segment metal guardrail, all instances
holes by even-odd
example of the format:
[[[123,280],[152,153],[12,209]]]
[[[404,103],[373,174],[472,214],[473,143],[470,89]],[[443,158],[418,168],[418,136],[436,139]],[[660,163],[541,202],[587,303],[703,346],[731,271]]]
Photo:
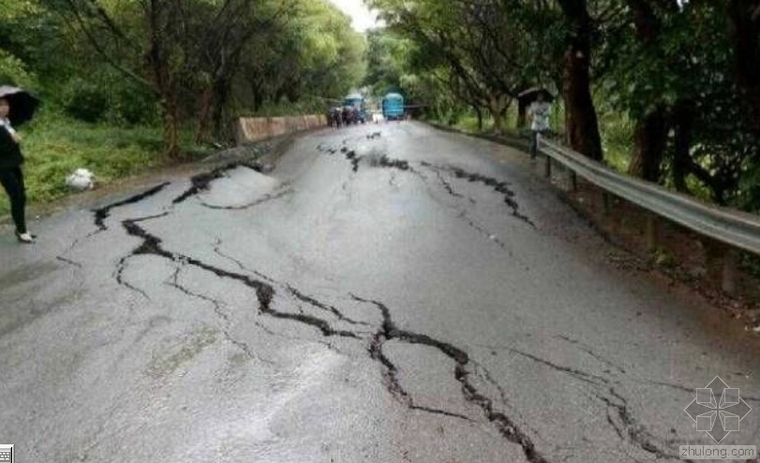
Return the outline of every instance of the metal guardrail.
[[[618,173],[597,162],[571,150],[541,138],[539,145],[539,151],[546,155],[548,163],[550,158],[558,162],[577,174],[606,191],[638,205],[658,215],[699,233],[738,248],[760,255],[760,217],[728,208],[709,205],[687,196],[673,192],[652,183]],[[550,172],[550,164],[547,165],[547,172]]]

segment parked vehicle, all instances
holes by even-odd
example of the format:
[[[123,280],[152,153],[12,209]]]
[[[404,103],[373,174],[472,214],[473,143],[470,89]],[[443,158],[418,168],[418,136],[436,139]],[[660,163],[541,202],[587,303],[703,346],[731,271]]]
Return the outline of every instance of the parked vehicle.
[[[356,93],[348,95],[343,101],[344,113],[349,113],[347,123],[365,123],[368,118],[365,99],[361,94]]]
[[[382,109],[383,115],[386,120],[404,120],[404,98],[401,94],[395,93],[389,93],[382,99]]]

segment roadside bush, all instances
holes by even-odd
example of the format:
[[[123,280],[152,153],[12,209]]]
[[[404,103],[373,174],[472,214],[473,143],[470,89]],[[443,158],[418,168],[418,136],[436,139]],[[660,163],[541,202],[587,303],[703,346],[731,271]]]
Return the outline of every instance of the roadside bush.
[[[0,85],[8,85],[19,86],[27,88],[33,86],[34,76],[28,72],[23,62],[14,56],[0,49]]]
[[[599,117],[599,126],[604,152],[604,160],[611,167],[621,172],[626,172],[630,161],[631,153],[633,146],[633,140],[634,122],[625,114],[616,111],[600,112]]]
[[[160,110],[156,96],[149,90],[139,85],[126,83],[120,83],[115,89],[111,96],[111,102],[108,109],[109,119],[113,122],[118,124],[135,125],[156,125],[160,123]]]
[[[76,78],[69,81],[64,88],[62,98],[62,104],[66,114],[76,119],[87,122],[93,123],[102,120],[108,108],[108,99],[105,93],[96,85],[81,79]]]

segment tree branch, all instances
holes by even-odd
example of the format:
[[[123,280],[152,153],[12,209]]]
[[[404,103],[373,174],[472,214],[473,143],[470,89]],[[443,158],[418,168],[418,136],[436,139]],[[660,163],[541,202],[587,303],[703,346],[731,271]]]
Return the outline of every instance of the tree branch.
[[[73,0],[66,0],[67,3],[81,29],[87,37],[88,40],[100,56],[106,60],[111,66],[128,77],[152,90],[153,92],[158,93],[156,88],[150,82],[133,72],[123,66],[115,60],[105,51],[92,33],[87,27],[76,6]]]

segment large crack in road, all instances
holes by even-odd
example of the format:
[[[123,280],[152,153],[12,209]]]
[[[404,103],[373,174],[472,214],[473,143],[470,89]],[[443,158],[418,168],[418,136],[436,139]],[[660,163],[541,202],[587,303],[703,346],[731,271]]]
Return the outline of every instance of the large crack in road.
[[[203,191],[207,190],[212,182],[217,179],[224,177],[228,171],[240,167],[246,167],[260,173],[262,172],[262,166],[255,162],[236,161],[213,169],[213,170],[195,175],[190,178],[191,186],[172,201],[172,204],[179,204]]]
[[[234,206],[222,206],[210,204],[201,200],[200,202],[202,206],[213,210],[223,210],[236,211],[249,209],[284,197],[294,193],[293,188],[287,188],[274,193],[268,193],[257,199],[247,204]]]
[[[93,210],[94,216],[94,223],[98,229],[95,233],[107,230],[107,226],[105,225],[105,221],[108,217],[112,209],[123,206],[137,203],[147,198],[157,194],[170,184],[170,182],[164,182],[145,191],[127,198],[123,200],[112,203],[97,209]]]
[[[165,249],[161,238],[148,232],[140,223],[165,217],[170,213],[166,212],[160,214],[122,220],[121,225],[128,235],[140,239],[141,243],[117,262],[117,282],[148,297],[145,292],[124,280],[122,274],[128,260],[136,256],[147,255],[157,256],[169,260],[180,268],[190,266],[209,272],[221,278],[232,279],[253,290],[256,296],[258,314],[303,324],[315,328],[324,338],[334,336],[367,341],[370,358],[379,362],[385,370],[386,386],[391,394],[410,409],[472,422],[471,418],[454,412],[418,405],[401,386],[396,376],[398,369],[382,351],[382,344],[390,340],[426,346],[435,349],[455,362],[454,379],[459,382],[465,400],[479,408],[487,420],[497,427],[502,436],[511,442],[520,445],[530,463],[543,463],[547,461],[536,449],[531,439],[511,420],[504,414],[494,410],[493,401],[481,393],[470,378],[472,374],[468,369],[470,358],[464,350],[453,345],[422,334],[399,329],[393,321],[389,309],[382,303],[352,295],[356,301],[375,305],[379,311],[383,321],[381,326],[367,338],[367,333],[336,329],[326,320],[310,314],[281,312],[273,308],[273,297],[277,293],[273,284],[247,275],[223,269],[195,258]],[[372,326],[368,323],[352,320],[333,306],[323,303],[299,290],[292,285],[285,284],[286,292],[296,299],[331,314],[341,322],[358,326]],[[200,295],[185,288],[177,282],[178,269],[170,285],[185,294],[212,303],[218,316],[220,308],[219,301]],[[128,201],[122,201],[106,206],[102,210],[109,211],[115,207],[134,203],[149,196],[143,193]],[[196,181],[180,198],[186,199],[202,190]],[[224,336],[251,356],[255,355],[247,346],[235,340],[226,331]],[[218,174],[211,173],[201,177],[207,189],[212,178]],[[96,211],[95,220],[102,222],[103,214]],[[215,250],[219,253],[219,242]],[[241,268],[243,263],[236,261]],[[152,194],[159,192],[158,187]]]
[[[321,144],[317,147],[317,151],[332,155],[338,152],[342,153],[351,164],[353,172],[358,172],[360,162],[365,161],[372,167],[376,167],[394,169],[419,173],[405,160],[391,158],[376,146],[363,146],[361,151],[366,151],[366,154],[358,154],[359,147],[352,149],[347,146],[347,141],[344,139],[344,145],[340,149],[327,147]],[[367,136],[367,139],[372,140],[381,136],[379,132]]]
[[[472,183],[481,183],[492,188],[493,190],[502,195],[504,201],[511,210],[513,216],[535,228],[536,226],[531,219],[519,211],[519,204],[514,200],[515,194],[509,187],[509,183],[505,181],[500,181],[490,177],[477,173],[468,172],[458,167],[434,165],[426,161],[422,161],[421,165],[435,171],[446,171],[452,173],[456,178],[466,180]],[[456,195],[448,182],[443,182],[450,194]]]
[[[117,262],[117,282],[148,297],[146,293],[125,281],[122,273],[129,259],[142,255],[156,256],[169,260],[178,267],[168,285],[186,294],[213,304],[214,310],[219,317],[229,322],[229,315],[221,310],[221,301],[191,291],[177,281],[182,268],[191,266],[225,279],[231,279],[253,290],[256,296],[257,311],[260,315],[302,324],[313,328],[324,337],[339,337],[366,342],[369,358],[382,365],[385,387],[396,400],[412,410],[473,422],[473,418],[459,413],[418,405],[408,391],[403,388],[398,378],[399,369],[383,351],[383,345],[389,341],[432,348],[454,362],[453,379],[459,383],[463,399],[480,411],[481,415],[509,442],[519,445],[530,463],[549,463],[521,425],[494,405],[494,400],[481,391],[476,384],[481,381],[500,390],[502,402],[506,402],[506,393],[487,371],[483,374],[478,371],[478,365],[464,349],[421,333],[400,329],[393,320],[390,309],[381,302],[350,294],[355,302],[374,305],[380,314],[382,322],[380,326],[350,318],[333,305],[324,303],[288,283],[279,283],[259,271],[246,268],[242,262],[221,252],[219,239],[214,249],[217,255],[233,262],[241,269],[257,277],[224,269],[190,256],[167,250],[161,238],[148,232],[140,223],[168,216],[169,211],[161,214],[124,220],[120,223],[128,235],[140,239],[140,244]],[[660,458],[678,458],[662,448],[650,434],[633,418],[625,399],[607,378],[549,362],[531,354],[511,349],[514,353],[571,376],[592,386],[598,392],[594,395],[608,407],[607,420],[621,440],[632,444]],[[339,322],[352,326],[375,328],[372,332],[334,328],[328,320],[311,314],[282,312],[274,307],[275,286],[283,287],[283,293],[322,312],[330,315]],[[511,199],[514,194],[506,188],[506,184],[477,174],[469,174],[460,169],[451,168],[457,177],[483,183],[505,195],[505,202],[513,208],[513,214],[519,217],[516,203]],[[99,230],[107,229],[104,222],[110,210],[123,205],[136,203],[162,190],[168,184],[162,184],[138,195],[93,211],[95,223]],[[175,205],[206,188],[223,170],[216,170],[196,176],[191,188],[171,202]],[[251,357],[258,358],[246,344],[236,340],[225,331],[225,337]],[[407,170],[408,163],[388,163],[388,167]],[[257,321],[257,325],[264,329],[265,325]]]
[[[511,210],[511,215],[526,223],[535,229],[535,225],[530,218],[520,212],[518,203],[514,199],[515,193],[508,187],[508,183],[476,173],[471,173],[455,166],[438,166],[422,160],[420,165],[429,169],[435,173],[437,178],[449,195],[455,198],[464,200],[465,196],[455,190],[449,181],[443,176],[442,172],[450,172],[457,178],[464,179],[470,182],[480,183],[484,184],[503,196],[503,200]],[[359,156],[355,150],[349,148],[344,140],[344,145],[340,150],[351,163],[353,172],[358,172],[360,162],[366,158],[371,166],[375,167],[395,169],[412,173],[419,177],[423,182],[427,182],[427,177],[420,171],[410,166],[409,161],[389,158],[386,154],[371,153],[365,156]],[[511,258],[516,257],[509,245],[495,234],[487,230],[468,215],[465,210],[460,210],[458,217],[466,222],[468,226],[507,252]],[[330,154],[336,153],[337,149],[319,145],[316,150]],[[468,197],[470,204],[477,204],[473,198]],[[368,139],[373,139],[379,135],[372,134]],[[393,187],[393,176],[388,182]],[[526,270],[530,270],[526,264]]]
[[[325,336],[334,336],[349,337],[358,339],[357,335],[348,331],[333,329],[327,321],[310,315],[280,312],[272,308],[272,299],[275,293],[274,287],[269,283],[255,279],[247,275],[225,270],[192,257],[167,251],[162,246],[162,240],[158,237],[149,233],[137,223],[158,217],[123,220],[122,225],[129,235],[143,240],[142,244],[133,250],[126,258],[141,255],[153,255],[165,258],[173,262],[180,260],[186,264],[208,271],[221,278],[226,278],[235,280],[254,290],[259,304],[258,311],[271,317],[300,322],[316,328]]]
[[[631,412],[626,398],[620,394],[611,380],[602,376],[593,374],[574,368],[560,365],[537,356],[514,348],[506,348],[509,352],[523,357],[549,368],[570,376],[589,385],[596,390],[594,397],[607,406],[607,421],[622,441],[628,443],[660,458],[680,460],[680,456],[665,449],[666,443],[658,443],[658,439],[653,435],[640,423],[636,420]]]

